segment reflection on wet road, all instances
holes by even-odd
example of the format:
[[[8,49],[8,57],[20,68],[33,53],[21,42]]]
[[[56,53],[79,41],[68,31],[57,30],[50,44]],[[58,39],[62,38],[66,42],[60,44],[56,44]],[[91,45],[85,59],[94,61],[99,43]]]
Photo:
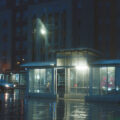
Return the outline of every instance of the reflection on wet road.
[[[26,99],[24,97],[24,91],[15,90],[14,93],[0,93],[0,120],[120,120],[120,104],[107,104],[87,103],[83,103],[76,101],[58,101],[39,99],[32,99],[34,98]]]

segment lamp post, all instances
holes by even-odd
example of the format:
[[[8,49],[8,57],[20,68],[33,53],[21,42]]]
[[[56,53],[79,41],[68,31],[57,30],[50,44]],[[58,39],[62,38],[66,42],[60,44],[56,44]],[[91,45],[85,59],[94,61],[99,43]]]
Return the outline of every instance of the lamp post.
[[[48,53],[49,53],[48,49],[49,45],[48,41],[48,37],[51,37],[49,36],[51,32],[52,33],[55,29],[58,29],[53,25],[55,24],[44,24],[39,17],[38,19],[37,17],[36,22],[37,24],[36,25],[37,31],[36,29],[37,35],[36,33],[37,37],[37,42],[41,42],[41,43],[43,42],[39,39],[42,39],[43,37],[45,45],[43,45],[43,43],[41,48],[43,48],[44,46],[45,50],[45,59],[47,62],[48,58]],[[39,45],[38,50],[40,47]],[[37,45],[38,47],[38,44]]]
[[[37,43],[41,43],[39,44],[37,44],[38,47],[37,46],[38,52],[38,57],[40,53],[39,54],[40,49],[39,48],[42,48],[43,51],[44,48],[45,53],[45,60],[48,60],[48,31],[44,23],[38,18],[36,22],[38,23],[36,24],[37,26],[36,25],[37,31]],[[43,38],[44,40],[44,42],[45,44],[42,43],[43,42],[39,40]],[[44,57],[43,54],[41,58],[43,58]],[[43,45],[41,47],[38,45]],[[44,51],[40,52],[42,53]]]

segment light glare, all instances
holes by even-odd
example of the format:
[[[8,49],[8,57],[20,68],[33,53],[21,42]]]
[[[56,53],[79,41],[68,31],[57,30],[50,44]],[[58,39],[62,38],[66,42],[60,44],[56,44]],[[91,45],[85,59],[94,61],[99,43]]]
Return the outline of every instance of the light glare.
[[[46,32],[45,28],[41,28],[41,30],[40,31],[42,35],[46,35]]]
[[[10,85],[6,85],[4,86],[8,88],[9,86]]]
[[[76,64],[76,69],[79,70],[80,70],[84,71],[89,69],[89,67],[86,63],[82,63],[77,65]]]

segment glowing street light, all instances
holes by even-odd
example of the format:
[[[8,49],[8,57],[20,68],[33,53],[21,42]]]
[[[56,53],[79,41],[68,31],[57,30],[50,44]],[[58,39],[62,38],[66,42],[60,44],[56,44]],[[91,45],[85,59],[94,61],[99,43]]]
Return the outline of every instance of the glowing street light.
[[[40,29],[40,33],[43,35],[46,35],[47,34],[47,30],[43,27]]]

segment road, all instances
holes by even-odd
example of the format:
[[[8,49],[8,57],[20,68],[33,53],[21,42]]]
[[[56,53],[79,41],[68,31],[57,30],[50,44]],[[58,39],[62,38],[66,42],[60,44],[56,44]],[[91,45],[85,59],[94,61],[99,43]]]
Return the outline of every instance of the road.
[[[24,95],[24,90],[15,90],[14,93],[9,92],[5,93],[0,93],[0,120],[120,120],[120,104],[101,103],[86,103],[78,101],[62,101],[64,100],[57,101],[45,99],[41,99],[37,98],[38,99],[32,98],[26,99]]]

